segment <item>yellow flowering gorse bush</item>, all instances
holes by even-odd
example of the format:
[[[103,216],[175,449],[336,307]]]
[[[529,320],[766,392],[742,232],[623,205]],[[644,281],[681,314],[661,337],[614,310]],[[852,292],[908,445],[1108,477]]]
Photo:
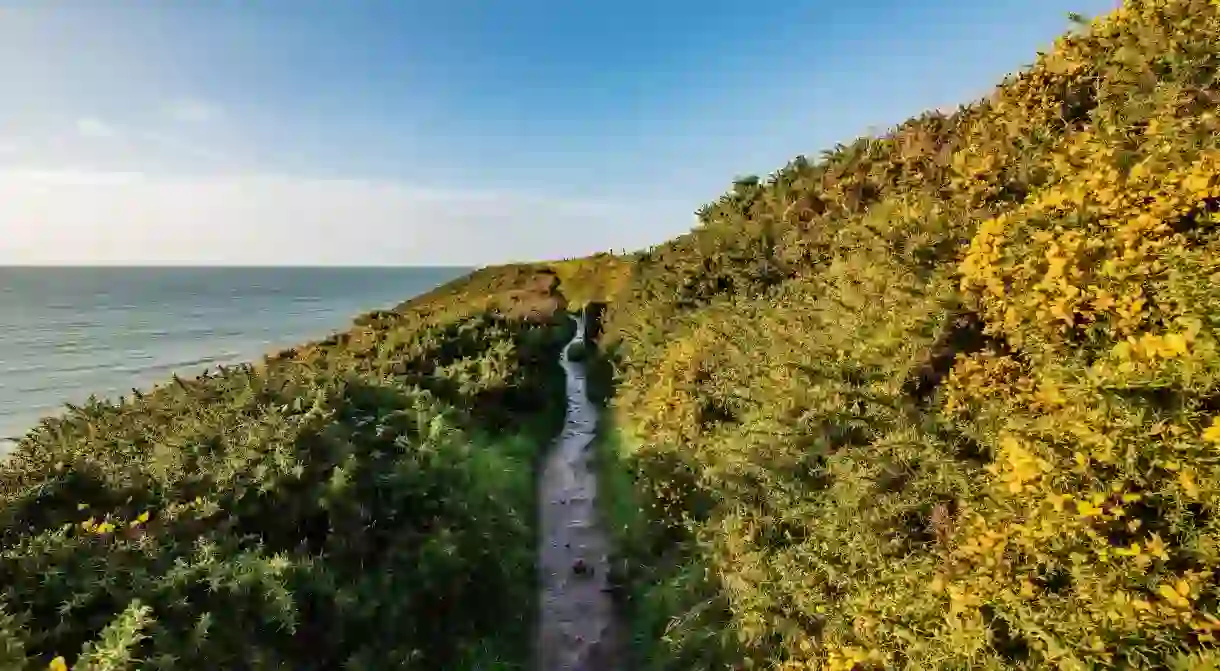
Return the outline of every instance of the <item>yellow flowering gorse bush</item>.
[[[628,558],[645,565],[633,585],[636,614],[647,626],[637,669],[1205,668],[1216,663],[1220,621],[1220,83],[1220,5],[1206,0],[1134,0],[1064,36],[1030,68],[1009,78],[991,95],[950,115],[924,114],[881,136],[838,146],[818,163],[799,158],[765,179],[739,179],[724,197],[700,211],[701,227],[640,257],[632,279],[610,305],[603,351],[615,368],[616,466],[631,474],[643,510]]]

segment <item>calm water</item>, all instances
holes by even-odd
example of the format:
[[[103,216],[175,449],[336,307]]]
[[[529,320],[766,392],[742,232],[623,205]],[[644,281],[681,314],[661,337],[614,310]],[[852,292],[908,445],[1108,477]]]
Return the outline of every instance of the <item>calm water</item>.
[[[5,449],[3,438],[23,434],[44,415],[57,413],[65,402],[81,403],[91,395],[112,396],[165,380],[173,373],[196,375],[209,367],[254,359],[272,350],[325,336],[348,325],[353,317],[369,310],[389,307],[467,272],[454,268],[0,268],[0,453]]]

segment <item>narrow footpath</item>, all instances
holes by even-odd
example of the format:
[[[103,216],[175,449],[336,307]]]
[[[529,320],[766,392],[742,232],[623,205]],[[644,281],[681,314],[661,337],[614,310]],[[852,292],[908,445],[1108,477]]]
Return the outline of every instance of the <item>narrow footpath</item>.
[[[587,397],[584,363],[570,361],[566,346],[560,358],[566,373],[568,401],[564,428],[546,459],[539,486],[541,525],[540,569],[541,607],[537,658],[540,671],[613,671],[615,667],[615,611],[608,588],[608,538],[601,526],[596,498],[597,485],[592,442],[595,436],[597,412]],[[578,319],[577,332],[572,342],[584,342],[584,319]]]

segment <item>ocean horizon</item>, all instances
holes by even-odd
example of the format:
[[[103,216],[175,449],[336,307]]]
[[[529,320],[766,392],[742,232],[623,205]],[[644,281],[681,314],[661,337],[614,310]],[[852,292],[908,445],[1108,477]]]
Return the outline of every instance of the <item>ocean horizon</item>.
[[[472,268],[443,266],[232,266],[109,265],[103,266],[0,266],[0,453],[45,417],[61,414],[66,403],[81,404],[92,395],[108,399],[169,379],[171,375],[193,376],[220,366],[256,360],[273,351],[326,336],[349,326],[354,318],[371,310],[387,309],[469,272]]]

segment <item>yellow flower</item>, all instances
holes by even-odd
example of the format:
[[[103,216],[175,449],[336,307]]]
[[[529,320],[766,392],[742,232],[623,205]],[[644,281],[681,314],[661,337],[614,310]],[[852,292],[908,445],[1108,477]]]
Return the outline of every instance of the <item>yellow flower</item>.
[[[1180,471],[1178,477],[1179,484],[1180,484],[1188,497],[1193,498],[1198,498],[1200,491],[1198,487],[1193,480],[1191,474],[1185,471]]]
[[[1077,504],[1077,511],[1080,516],[1087,517],[1092,517],[1100,515],[1103,511],[1103,509],[1090,503],[1083,501],[1079,501]]]
[[[1186,190],[1193,194],[1203,194],[1206,198],[1210,184],[1210,176],[1206,174],[1191,174],[1185,181],[1183,185]]]
[[[1159,534],[1153,533],[1150,538],[1147,549],[1149,554],[1162,560],[1168,560],[1168,554],[1166,550],[1166,546],[1159,536]]]
[[[1188,608],[1191,604],[1184,594],[1182,594],[1180,589],[1175,590],[1174,587],[1167,584],[1162,584],[1157,589],[1158,594],[1163,598],[1171,605],[1178,608]]]
[[[1214,418],[1213,419],[1211,426],[1204,431],[1201,438],[1205,441],[1220,444],[1220,417]]]
[[[1187,335],[1180,333],[1171,333],[1163,337],[1162,349],[1169,356],[1185,356],[1188,352],[1188,346]]]
[[[50,663],[48,667],[48,671],[68,671],[68,667],[65,658],[62,656],[56,656]]]

